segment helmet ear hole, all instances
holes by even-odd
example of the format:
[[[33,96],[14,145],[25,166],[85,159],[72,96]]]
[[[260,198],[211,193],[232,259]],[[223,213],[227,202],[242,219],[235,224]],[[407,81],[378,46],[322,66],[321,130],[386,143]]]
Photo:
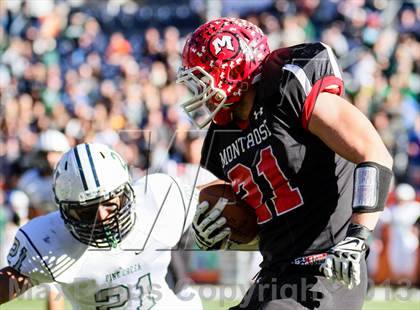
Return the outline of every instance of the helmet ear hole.
[[[247,91],[249,88],[249,83],[245,82],[242,82],[240,86],[240,89],[243,91]]]

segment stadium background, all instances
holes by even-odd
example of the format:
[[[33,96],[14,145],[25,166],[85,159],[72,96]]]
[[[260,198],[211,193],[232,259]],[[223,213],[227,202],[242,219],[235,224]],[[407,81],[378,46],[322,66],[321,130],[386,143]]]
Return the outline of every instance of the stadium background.
[[[347,98],[366,114],[373,123],[394,158],[395,188],[402,183],[408,184],[391,193],[387,208],[371,241],[369,264],[372,287],[381,287],[384,296],[391,291],[389,299],[396,299],[394,287],[413,288],[420,285],[419,223],[420,207],[415,198],[414,189],[419,199],[420,183],[420,118],[419,111],[420,75],[420,3],[415,1],[361,0],[302,0],[296,1],[276,0],[188,0],[176,1],[150,0],[68,1],[36,0],[30,1],[0,0],[0,264],[4,267],[6,254],[18,222],[22,223],[29,217],[55,209],[50,196],[37,190],[50,181],[48,174],[37,178],[22,178],[28,171],[40,169],[40,157],[60,150],[56,143],[40,141],[48,129],[62,132],[71,146],[83,141],[93,141],[105,143],[113,147],[127,159],[135,179],[147,173],[161,171],[189,180],[195,175],[203,135],[194,129],[177,104],[189,93],[174,82],[186,35],[207,19],[220,16],[236,16],[248,19],[259,26],[267,33],[271,49],[319,39],[333,48],[343,69]],[[205,253],[196,251],[180,254],[181,272],[199,283],[222,285],[248,284],[256,270],[259,255],[247,253]],[[394,308],[420,309],[420,298],[412,304],[387,304]],[[20,307],[31,304],[14,304]]]

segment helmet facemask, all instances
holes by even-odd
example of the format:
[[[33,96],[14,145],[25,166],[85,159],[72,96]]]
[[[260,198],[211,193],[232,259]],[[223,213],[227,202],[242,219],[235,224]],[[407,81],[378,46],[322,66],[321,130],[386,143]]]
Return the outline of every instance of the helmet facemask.
[[[180,105],[190,117],[197,127],[202,128],[206,127],[216,116],[221,110],[227,108],[226,100],[227,98],[225,91],[215,86],[214,78],[202,68],[198,66],[188,69],[180,68],[178,74],[177,83],[181,83],[185,85],[191,93],[192,97]],[[196,120],[196,114],[203,116],[203,120]]]
[[[83,243],[98,248],[115,248],[131,230],[135,222],[135,214],[132,210],[132,206],[134,202],[134,192],[130,184],[126,183],[121,186],[114,191],[101,197],[84,202],[86,203],[74,202],[59,202],[60,210],[62,217],[67,227],[74,237]],[[100,204],[108,203],[114,199],[119,197],[119,202],[114,211],[106,218],[102,220],[98,220],[97,212]]]

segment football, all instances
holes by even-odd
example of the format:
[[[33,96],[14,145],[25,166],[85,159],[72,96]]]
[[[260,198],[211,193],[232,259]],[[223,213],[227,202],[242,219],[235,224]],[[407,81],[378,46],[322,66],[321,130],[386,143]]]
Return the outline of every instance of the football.
[[[235,242],[241,244],[246,244],[253,240],[257,235],[259,230],[255,213],[253,208],[237,198],[231,185],[226,183],[222,184],[212,184],[205,187],[200,190],[199,198],[199,202],[205,201],[209,201],[210,208],[206,211],[209,212],[221,197],[227,198],[229,200],[222,213],[227,221],[226,225],[231,228],[232,233],[230,239]]]

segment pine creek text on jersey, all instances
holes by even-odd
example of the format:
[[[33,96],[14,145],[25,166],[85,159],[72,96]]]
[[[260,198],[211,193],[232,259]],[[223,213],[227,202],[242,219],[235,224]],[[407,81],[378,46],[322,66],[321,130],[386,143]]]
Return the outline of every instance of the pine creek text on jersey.
[[[261,125],[255,128],[245,136],[239,137],[232,143],[223,149],[219,154],[223,168],[238,157],[243,153],[252,148],[260,144],[264,141],[268,139],[272,134],[267,125],[267,121],[263,120]]]
[[[118,270],[112,273],[106,275],[106,282],[111,282],[120,278],[136,272],[142,269],[141,265],[139,264],[135,264],[125,268],[120,267]]]

